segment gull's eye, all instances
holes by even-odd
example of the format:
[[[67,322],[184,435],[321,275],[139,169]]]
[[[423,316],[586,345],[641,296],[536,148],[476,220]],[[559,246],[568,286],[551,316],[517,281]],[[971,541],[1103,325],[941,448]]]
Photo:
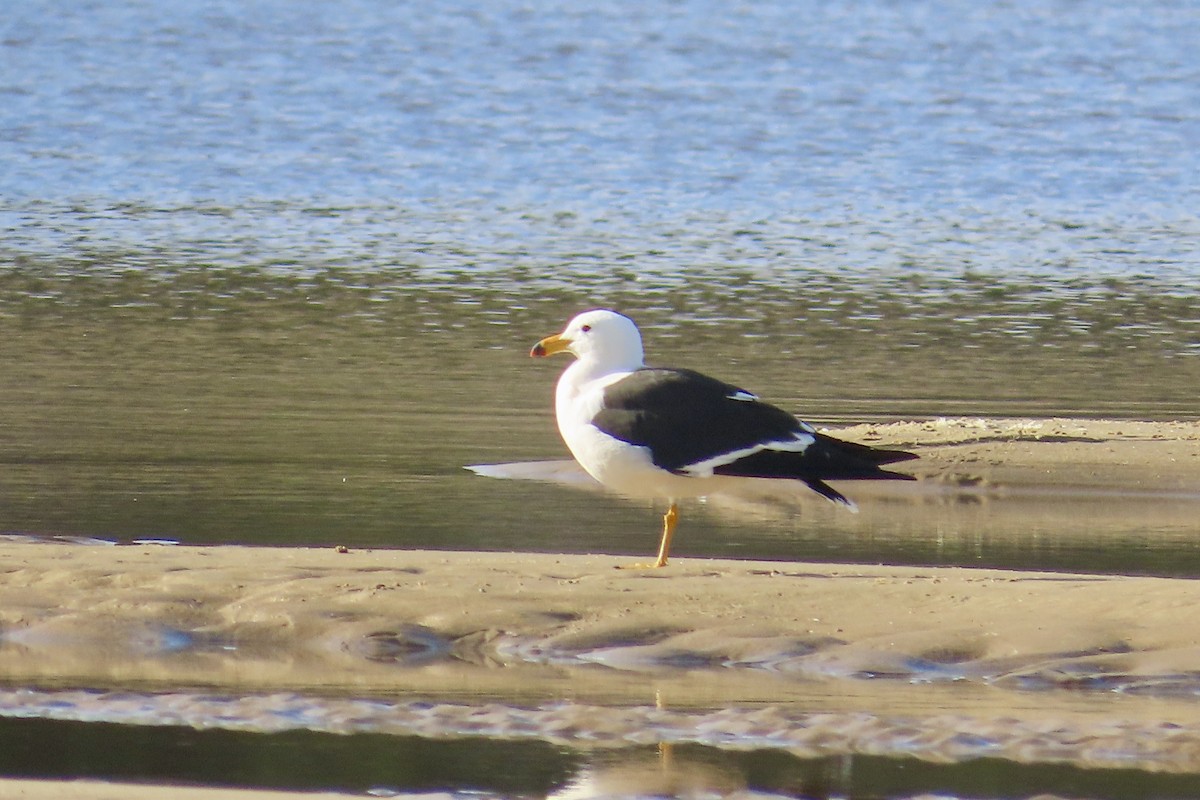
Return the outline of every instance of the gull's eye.
[[[581,327],[581,331],[585,333],[590,332],[591,330],[591,326],[587,324],[586,324]]]

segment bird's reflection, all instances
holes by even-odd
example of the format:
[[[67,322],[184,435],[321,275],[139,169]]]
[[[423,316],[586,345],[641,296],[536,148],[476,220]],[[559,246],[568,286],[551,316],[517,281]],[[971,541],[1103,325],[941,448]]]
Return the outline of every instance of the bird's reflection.
[[[776,798],[827,798],[844,796],[843,788],[849,784],[851,757],[796,760],[786,754],[716,749],[693,744],[682,744],[660,741],[657,745],[598,752],[565,788],[549,796],[558,800],[577,798],[753,798],[757,800]],[[666,707],[661,695],[656,693],[656,708]]]

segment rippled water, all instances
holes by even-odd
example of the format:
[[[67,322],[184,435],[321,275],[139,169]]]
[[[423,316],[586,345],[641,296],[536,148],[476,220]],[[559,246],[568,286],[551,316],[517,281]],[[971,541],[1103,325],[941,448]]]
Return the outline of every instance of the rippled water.
[[[140,3],[131,1],[92,5],[16,6],[5,21],[6,106],[11,192],[27,199],[81,197],[155,203],[204,198],[235,206],[248,200],[481,199],[508,205],[567,203],[687,214],[686,207],[755,208],[777,214],[791,207],[838,207],[830,216],[854,218],[856,208],[1061,206],[1090,215],[1117,202],[1132,213],[1144,202],[1179,211],[1195,207],[1197,65],[1191,45],[1200,24],[1190,4],[1042,3],[971,7],[945,2],[725,6],[699,1],[652,7],[617,1],[590,4],[452,3],[432,8],[367,0],[332,7],[312,2]]]
[[[715,372],[817,423],[951,415],[1066,415],[1195,420],[1200,372],[1200,147],[1200,14],[1187,2],[886,3],[570,3],[215,2],[10,3],[0,25],[0,531],[28,534],[229,542],[648,552],[656,534],[650,510],[556,488],[484,481],[462,471],[463,464],[561,457],[548,406],[558,366],[529,362],[527,347],[585,306],[617,306],[643,324],[652,360]],[[1193,530],[1135,502],[1052,501],[1035,521],[979,506],[851,519],[814,508],[797,518],[745,521],[690,510],[679,554],[912,562],[1197,574]]]

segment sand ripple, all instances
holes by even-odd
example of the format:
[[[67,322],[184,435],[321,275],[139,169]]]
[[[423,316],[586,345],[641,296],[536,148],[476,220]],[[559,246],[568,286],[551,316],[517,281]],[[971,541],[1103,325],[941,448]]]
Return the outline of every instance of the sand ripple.
[[[929,687],[970,687],[977,693],[1039,699],[991,701],[1043,706],[1053,697],[1120,697],[1169,700],[1175,722],[1200,722],[1200,705],[1177,702],[1200,696],[1200,645],[1194,619],[1200,584],[1181,580],[969,570],[685,560],[658,574],[613,570],[613,558],[385,551],[346,554],[302,549],[115,547],[9,544],[0,595],[0,675],[8,685],[222,687],[233,693],[281,691],[421,692],[432,697],[478,696],[581,699],[622,702],[645,703],[648,691],[671,684],[673,703],[690,692],[698,705],[842,696],[862,685],[906,687],[910,703]],[[974,695],[962,707],[979,708]]]

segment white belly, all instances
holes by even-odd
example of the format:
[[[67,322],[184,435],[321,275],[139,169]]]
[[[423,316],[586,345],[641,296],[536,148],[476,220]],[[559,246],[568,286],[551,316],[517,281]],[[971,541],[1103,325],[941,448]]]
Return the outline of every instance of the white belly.
[[[604,388],[628,373],[616,373],[586,382],[570,367],[560,380],[556,395],[556,415],[561,436],[577,461],[592,477],[613,491],[631,497],[680,498],[703,496],[716,490],[725,479],[718,477],[701,478],[674,474],[655,466],[648,448],[632,445],[602,432],[589,422],[601,408]]]
[[[613,491],[633,497],[694,497],[705,492],[701,486],[705,481],[673,474],[655,466],[646,447],[639,447],[611,437],[590,425],[575,428],[569,437],[563,436],[574,458],[587,473]]]
[[[580,465],[595,479],[613,491],[631,497],[680,498],[703,496],[717,490],[722,481],[721,477],[703,478],[678,475],[654,466],[649,449],[630,444],[611,437],[588,423],[561,430],[565,442]]]

